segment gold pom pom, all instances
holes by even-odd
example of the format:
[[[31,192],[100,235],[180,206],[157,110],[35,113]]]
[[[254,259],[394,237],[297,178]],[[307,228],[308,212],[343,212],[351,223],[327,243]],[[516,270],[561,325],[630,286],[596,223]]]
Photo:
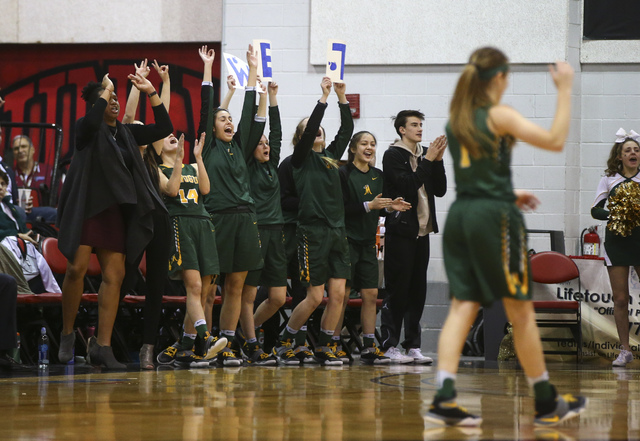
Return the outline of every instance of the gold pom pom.
[[[640,226],[640,185],[633,181],[629,181],[617,187],[614,195],[610,196],[608,202],[608,206],[610,214],[607,229],[618,235],[625,237],[629,235],[636,228]]]

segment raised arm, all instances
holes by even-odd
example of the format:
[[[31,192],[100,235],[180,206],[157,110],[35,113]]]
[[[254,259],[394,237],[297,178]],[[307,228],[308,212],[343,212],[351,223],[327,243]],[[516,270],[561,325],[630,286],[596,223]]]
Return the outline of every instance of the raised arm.
[[[179,192],[181,182],[182,170],[182,163],[184,155],[184,134],[182,134],[178,141],[178,145],[176,150],[172,173],[170,178],[168,178],[159,170],[160,186],[161,192],[171,197],[177,196]]]
[[[294,150],[291,161],[292,165],[297,168],[301,166],[313,147],[314,142],[327,106],[327,99],[331,90],[332,84],[331,80],[327,77],[324,77],[321,83],[322,95],[309,118],[305,129],[298,143],[294,146]]]
[[[204,45],[199,50],[199,55],[203,62],[203,80],[201,90],[201,96],[200,119],[197,133],[206,133],[210,135],[206,137],[203,149],[203,154],[206,155],[214,141],[213,130],[213,96],[212,71],[212,65],[215,58],[215,50],[209,49]]]
[[[237,131],[234,138],[243,151],[243,156],[246,158],[252,157],[253,151],[257,145],[264,129],[264,123],[261,130],[254,122],[254,118],[256,114],[255,104],[255,100],[257,77],[257,58],[254,52],[252,45],[249,45],[246,53],[246,57],[249,68],[249,74],[245,91],[245,97],[240,121],[237,126]],[[256,133],[260,131],[259,135]]]
[[[171,87],[170,83],[169,66],[167,65],[159,65],[156,59],[154,59],[153,66],[156,71],[160,77],[163,83],[162,87],[161,96],[161,100],[165,107],[168,113],[170,109]]]
[[[498,105],[491,108],[489,113],[490,124],[497,135],[502,135],[508,134],[527,143],[546,150],[559,152],[563,150],[565,141],[569,130],[571,107],[571,95],[573,76],[573,70],[567,62],[558,62],[553,66],[548,67],[558,92],[556,112],[550,130],[545,129],[526,119],[515,110],[505,105]]]
[[[138,108],[140,93],[139,89],[135,87],[132,87],[129,94],[126,105],[125,109],[125,113],[121,123],[125,124],[130,124],[134,122],[137,109]],[[134,64],[135,74],[139,74],[142,78],[147,78],[150,71],[148,64],[147,59],[143,59],[139,67],[135,62]]]
[[[346,83],[335,83],[333,86],[337,96],[339,105],[341,122],[339,130],[334,139],[327,148],[336,159],[340,159],[347,147],[353,134],[354,126],[353,120],[346,96]]]
[[[128,126],[138,145],[147,145],[164,138],[173,132],[173,127],[171,121],[165,108],[152,83],[146,78],[144,78],[138,74],[130,74],[128,77],[136,88],[140,90],[140,92],[147,93],[154,115],[154,124],[141,125],[137,124],[129,124]]]
[[[79,119],[76,125],[76,149],[81,150],[86,146],[89,139],[94,136],[95,132],[99,129],[104,119],[104,113],[112,94],[114,91],[114,86],[107,73],[103,77],[101,85],[104,90],[103,91],[94,105],[88,110],[84,118]]]
[[[276,168],[280,162],[280,156],[282,141],[282,131],[280,114],[277,101],[278,85],[276,82],[270,82],[268,87],[269,105],[269,122],[270,130],[269,134],[270,156],[270,161]]]
[[[226,83],[227,85],[227,92],[225,96],[220,105],[220,107],[224,109],[228,109],[232,98],[235,92],[235,88],[236,82],[234,75],[228,75]]]
[[[200,193],[203,195],[209,194],[210,190],[210,182],[207,171],[202,158],[202,153],[205,142],[206,133],[202,132],[199,140],[195,139],[194,154],[196,161],[196,167],[198,179]]]

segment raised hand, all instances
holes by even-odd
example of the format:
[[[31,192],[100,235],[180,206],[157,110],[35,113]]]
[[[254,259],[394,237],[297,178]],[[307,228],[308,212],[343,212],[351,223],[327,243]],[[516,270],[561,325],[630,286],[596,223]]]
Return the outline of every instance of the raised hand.
[[[574,73],[574,69],[567,62],[559,61],[554,64],[549,66],[549,70],[552,78],[558,90],[568,88],[569,90],[572,86]]]
[[[251,44],[249,44],[248,49],[246,55],[247,63],[251,69],[251,67],[257,68],[258,64],[258,59]]]
[[[178,145],[176,150],[176,154],[175,158],[174,167],[179,167],[183,160],[184,156],[184,134],[183,132],[178,140]]]
[[[340,97],[342,97],[345,95],[346,91],[346,83],[334,83],[333,86],[334,89],[336,94]]]
[[[112,92],[114,91],[114,87],[113,83],[109,77],[109,75],[108,73],[104,75],[101,85],[103,89],[107,89],[111,91]]]
[[[236,80],[234,76],[232,75],[228,75],[227,78],[226,83],[229,90],[231,90],[235,89],[236,84]]]
[[[332,86],[332,82],[330,78],[328,77],[323,77],[321,84],[321,88],[324,96],[328,96],[330,93]]]
[[[215,59],[215,51],[212,49],[208,49],[207,45],[203,45],[199,50],[199,54],[201,58],[205,64],[212,64]]]
[[[144,59],[139,66],[135,63],[134,64],[135,72],[136,74],[140,74],[143,78],[147,78],[148,75],[150,71],[150,68],[148,67],[148,63],[147,59]]]
[[[128,78],[136,88],[142,92],[149,94],[156,90],[155,89],[151,82],[147,79],[141,76],[139,73],[134,74],[128,74]]]
[[[201,133],[199,140],[196,137],[195,141],[194,150],[193,150],[195,158],[198,159],[202,157],[202,153],[205,142],[205,138],[206,138],[205,132]]]
[[[425,156],[425,159],[433,161],[441,160],[443,156],[447,146],[447,139],[445,135],[440,135],[442,136],[437,137],[434,141],[430,143],[429,147]]]
[[[274,97],[277,95],[278,91],[278,84],[275,82],[273,81],[269,83],[268,90],[269,97]]]
[[[267,87],[263,82],[259,82],[257,86],[259,89],[261,94],[263,94],[267,93]]]
[[[157,60],[154,59],[153,66],[163,82],[166,82],[169,78],[169,66],[167,65],[159,65],[157,61]]]
[[[412,208],[410,203],[405,201],[402,197],[398,197],[391,202],[390,207],[395,210],[398,211],[406,211]]]

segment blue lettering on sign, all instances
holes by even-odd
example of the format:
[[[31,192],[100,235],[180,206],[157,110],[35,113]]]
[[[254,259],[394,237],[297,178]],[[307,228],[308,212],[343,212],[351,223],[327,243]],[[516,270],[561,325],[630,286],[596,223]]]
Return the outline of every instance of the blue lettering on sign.
[[[231,67],[234,71],[238,79],[239,83],[242,87],[246,87],[247,82],[248,78],[248,69],[246,69],[242,66],[237,64],[238,63],[238,59],[234,57],[230,57],[228,60]]]
[[[271,56],[266,53],[270,48],[270,44],[265,42],[261,43],[260,44],[261,55],[262,63],[262,72],[264,78],[272,78]]]
[[[332,48],[333,51],[341,52],[341,61],[340,76],[340,80],[343,80],[344,72],[344,68],[346,49],[346,45],[342,43],[333,43]],[[333,62],[330,66],[331,70],[335,70],[334,64]]]

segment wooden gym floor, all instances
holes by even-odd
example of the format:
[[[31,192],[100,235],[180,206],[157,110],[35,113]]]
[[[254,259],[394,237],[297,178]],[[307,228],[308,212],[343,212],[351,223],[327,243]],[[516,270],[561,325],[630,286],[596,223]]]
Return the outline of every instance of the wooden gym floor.
[[[141,371],[133,364],[127,372],[107,372],[87,365],[52,366],[43,374],[36,368],[0,372],[0,440],[200,440],[391,440],[578,439],[601,440],[640,439],[640,363],[636,360],[626,368],[612,369],[606,361],[578,366],[574,363],[548,364],[551,379],[561,393],[581,394],[590,397],[589,407],[581,416],[552,429],[533,429],[533,402],[522,371],[514,362],[491,363],[473,357],[462,360],[458,377],[459,403],[473,413],[480,413],[485,421],[478,429],[441,428],[424,422],[423,416],[433,396],[435,368],[430,366],[396,366],[380,367],[362,366],[356,361],[353,365],[340,367],[257,367],[190,369],[159,368],[155,371]]]

